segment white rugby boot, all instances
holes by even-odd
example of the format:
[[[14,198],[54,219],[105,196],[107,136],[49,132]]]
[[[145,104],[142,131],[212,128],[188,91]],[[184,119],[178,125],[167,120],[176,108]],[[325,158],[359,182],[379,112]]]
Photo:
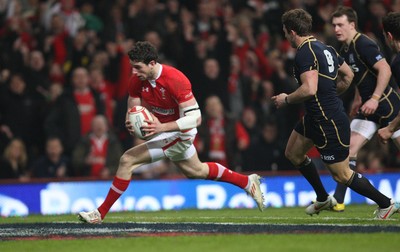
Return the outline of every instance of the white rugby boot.
[[[395,213],[400,213],[400,204],[399,202],[395,202],[392,200],[391,199],[391,204],[389,207],[385,208],[379,208],[379,207],[375,210],[374,215],[375,215],[374,219],[380,220],[384,220],[388,219]]]
[[[248,176],[250,185],[248,189],[244,189],[247,193],[249,195],[254,199],[257,204],[258,207],[261,212],[264,210],[264,199],[260,186],[261,182],[261,178],[259,175],[255,174],[252,174]]]
[[[315,201],[305,209],[306,214],[310,215],[317,214],[323,210],[328,210],[333,208],[337,203],[336,199],[333,196],[329,195],[326,201],[321,202]]]
[[[79,212],[78,217],[81,222],[83,222],[93,224],[101,224],[102,222],[101,216],[100,212],[96,209],[95,210],[88,212]]]

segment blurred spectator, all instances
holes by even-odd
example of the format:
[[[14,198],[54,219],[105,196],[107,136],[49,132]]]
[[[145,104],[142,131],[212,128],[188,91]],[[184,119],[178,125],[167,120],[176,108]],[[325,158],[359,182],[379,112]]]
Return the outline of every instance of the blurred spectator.
[[[125,97],[128,92],[128,87],[129,79],[131,75],[131,68],[128,56],[126,52],[133,46],[133,41],[129,39],[125,39],[122,35],[119,39],[118,43],[110,42],[106,43],[106,54],[101,56],[100,59],[101,61],[104,56],[107,63],[103,65],[103,71],[107,80],[116,87],[113,90],[114,98],[118,100],[119,99],[123,99],[126,101]]]
[[[248,150],[244,156],[243,165],[243,170],[248,171],[252,171],[256,170],[263,171],[275,171],[290,170],[295,169],[285,156],[285,147],[279,139],[279,130],[278,125],[275,120],[269,118],[263,125],[259,141],[251,145]]]
[[[43,122],[41,113],[43,106],[42,101],[37,99],[28,92],[27,88],[28,85],[21,74],[13,74],[10,78],[9,84],[0,87],[0,116],[1,114],[0,123],[1,127],[0,130],[7,136],[9,140],[13,138],[21,138],[27,146],[27,151],[30,158],[36,157],[38,153],[43,147],[43,132],[41,127]]]
[[[153,45],[154,45],[158,52],[158,58],[159,62],[164,63],[165,63],[169,60],[166,57],[166,55],[164,49],[164,44],[162,39],[159,33],[155,31],[147,31],[144,36],[144,40],[148,41],[149,42]]]
[[[58,136],[62,141],[66,154],[71,155],[72,151],[82,135],[86,135],[91,129],[91,122],[96,114],[104,114],[104,106],[100,99],[98,93],[90,89],[89,84],[89,76],[88,71],[84,68],[77,68],[73,71],[72,80],[72,90],[68,90],[60,97],[52,108],[47,117],[44,125],[47,136]]]
[[[255,109],[252,107],[247,107],[243,110],[241,118],[241,122],[243,125],[249,136],[250,140],[250,145],[255,143],[259,140],[260,136],[261,129],[260,125],[261,123],[258,117],[257,116]],[[249,151],[248,148],[247,151]]]
[[[240,60],[238,56],[234,54],[230,56],[230,70],[228,82],[228,86],[227,88],[229,96],[229,103],[231,110],[232,115],[238,117],[241,115],[243,108],[245,104],[244,96],[247,95],[243,92],[251,86],[251,80],[246,76],[241,73],[241,69]]]
[[[284,6],[286,1],[272,0],[268,0],[270,1],[253,1],[256,2],[262,2],[263,5],[262,8],[257,8],[264,11],[263,14],[263,20],[271,34],[278,34],[282,33],[282,29],[281,16],[283,15],[284,11]]]
[[[107,11],[107,15],[105,17],[104,27],[102,32],[101,34],[101,38],[105,43],[112,42],[116,42],[116,38],[122,34],[126,34],[127,30],[126,23],[125,25],[124,19],[124,15],[122,9],[123,8],[117,4],[119,3],[113,3],[113,5],[108,7]],[[136,1],[134,2],[138,2],[140,1]]]
[[[277,93],[285,92],[288,93],[293,92],[297,87],[297,85],[294,80],[290,74],[288,74],[289,68],[286,64],[285,61],[284,56],[278,49],[274,49],[269,52],[268,55],[273,72],[270,79],[274,86],[274,91]]]
[[[26,181],[30,178],[27,170],[28,162],[28,158],[24,142],[21,139],[15,138],[10,141],[5,150],[0,161],[0,179],[18,179],[22,181]]]
[[[93,31],[97,33],[101,32],[103,30],[104,24],[102,20],[94,13],[94,1],[85,1],[81,4],[83,5],[80,8],[81,12],[80,13],[82,17],[84,20],[85,25],[84,27],[88,30]]]
[[[30,169],[32,173],[32,177],[41,178],[64,178],[70,176],[70,161],[68,157],[63,154],[63,147],[60,139],[56,137],[49,137],[46,141],[45,154],[32,162]]]
[[[267,80],[262,80],[258,90],[259,95],[255,107],[257,109],[259,120],[267,120],[271,117],[275,118],[277,124],[279,129],[279,137],[281,141],[289,137],[292,128],[300,117],[300,113],[302,110],[303,106],[297,104],[294,106],[287,107],[277,110],[272,101],[272,97],[276,94],[274,85],[271,81]]]
[[[205,102],[205,110],[204,117],[198,131],[199,132],[196,138],[195,145],[200,158],[205,161],[212,161],[217,162],[225,166],[231,167],[231,169],[237,171],[241,169],[241,156],[240,152],[246,149],[249,144],[249,136],[242,124],[237,120],[230,117],[225,111],[220,99],[217,96],[213,95],[207,98]]]
[[[114,114],[110,113],[110,99],[104,99],[104,89],[100,88],[99,104],[106,102],[106,116],[126,148],[130,147],[133,141],[124,127],[127,91],[131,69],[126,53],[135,41],[146,39],[156,45],[163,60],[179,67],[190,79],[199,104],[203,109],[205,97],[214,94],[221,98],[226,111],[236,119],[240,118],[243,108],[250,106],[255,108],[260,121],[274,117],[278,120],[279,137],[286,139],[295,121],[301,116],[303,106],[291,106],[279,112],[269,108],[269,97],[271,93],[289,92],[298,86],[291,78],[295,51],[284,39],[280,17],[285,10],[302,7],[312,13],[315,25],[315,37],[337,48],[338,44],[330,24],[331,12],[339,3],[357,9],[360,30],[374,38],[384,45],[380,19],[389,11],[400,11],[400,1],[355,0],[351,1],[312,0],[304,1],[295,0],[287,1],[270,0],[226,1],[133,0],[103,1],[50,0],[46,1],[0,1],[0,104],[8,104],[0,112],[0,152],[15,134],[8,124],[13,124],[15,128],[22,127],[16,119],[20,114],[8,115],[14,108],[5,101],[10,98],[7,87],[11,77],[20,72],[26,81],[27,89],[37,97],[25,100],[25,106],[31,101],[37,106],[38,98],[47,97],[47,107],[42,111],[48,122],[42,127],[41,117],[36,115],[42,108],[27,116],[38,121],[24,133],[31,135],[33,128],[42,132],[45,128],[49,136],[59,133],[65,148],[65,153],[70,155],[74,144],[79,140],[81,121],[69,80],[74,69],[83,66],[88,69],[98,69],[98,77],[107,83],[107,92],[116,103]],[[396,147],[385,150],[391,161],[384,164],[400,167],[400,157],[396,157]],[[26,142],[29,154],[33,145],[41,146],[42,155],[45,137],[39,133],[37,142],[33,144]],[[346,102],[346,109],[352,105]],[[392,54],[387,51],[387,59]],[[100,114],[102,109],[96,106]],[[61,132],[66,132],[66,136],[62,136]],[[64,89],[63,95],[57,98]]]
[[[65,29],[64,23],[61,16],[55,13],[51,18],[50,23],[50,28],[46,31],[46,35],[43,47],[44,52],[51,63],[52,64],[56,64],[62,68],[67,58],[68,47],[71,42],[71,38],[69,33]]]
[[[34,41],[29,32],[23,29],[27,27],[27,22],[20,16],[13,16],[8,18],[6,22],[2,24],[2,28],[0,31],[0,43],[1,47],[0,56],[2,68],[7,69],[13,72],[21,71],[21,69],[27,61],[30,48],[31,44],[29,43]]]
[[[140,0],[135,0],[130,3],[128,7],[127,24],[125,31],[128,37],[132,38],[137,41],[139,40],[143,40],[145,32],[152,30],[158,32],[162,37],[165,31],[165,13],[164,9],[158,0],[148,0],[144,1]]]
[[[29,84],[27,88],[30,93],[43,99],[48,89],[50,84],[49,75],[48,69],[46,68],[45,61],[43,54],[41,51],[36,50],[29,53],[29,61],[24,69],[23,73],[25,80],[29,80]]]
[[[272,116],[276,113],[278,112],[272,100],[272,98],[275,94],[275,90],[274,86],[272,82],[268,80],[260,80],[260,82],[257,86],[258,88],[257,93],[258,91],[258,96],[255,104],[258,110],[259,115],[261,115],[261,118],[266,118]]]
[[[76,8],[75,4],[75,0],[62,0],[58,1],[47,1],[43,9],[44,10],[43,21],[46,29],[49,29],[51,25],[51,18],[58,14],[65,26],[66,31],[73,37],[76,35],[77,31],[85,25],[84,20],[81,15]]]
[[[227,109],[229,108],[228,94],[227,90],[227,78],[221,75],[219,62],[213,58],[209,58],[204,61],[203,70],[203,74],[201,78],[198,83],[200,85],[198,89],[194,90],[199,98],[197,100],[200,107],[203,108],[205,107],[205,102],[206,98],[212,95],[216,95],[220,100],[224,108]]]
[[[52,63],[50,66],[49,74],[49,78],[51,82],[57,82],[63,85],[65,84],[66,80],[66,78],[61,65],[57,63]]]
[[[390,2],[392,2],[392,3],[390,7],[393,12],[400,12],[400,0],[394,0]]]
[[[167,0],[166,7],[167,15],[165,19],[165,25],[166,29],[163,41],[164,50],[166,58],[174,63],[174,65],[181,66],[179,65],[185,64],[186,60],[187,59],[183,49],[183,44],[181,30],[181,25],[179,16],[180,14],[180,1],[176,0]]]
[[[47,116],[52,109],[55,105],[58,99],[63,93],[64,88],[62,84],[58,82],[53,82],[55,83],[51,83],[48,90],[43,90],[42,92],[46,99],[45,106],[44,110],[43,111],[44,120],[45,120]]]
[[[113,132],[109,128],[106,117],[102,115],[98,115],[93,118],[91,125],[91,131],[81,139],[74,149],[72,156],[72,163],[75,170],[75,175],[80,176],[88,176],[100,178],[106,178],[112,175],[114,175],[118,167],[120,157],[123,153],[121,145],[119,141]]]
[[[90,84],[91,88],[97,92],[100,96],[100,100],[103,102],[105,110],[105,114],[110,125],[113,125],[114,113],[115,102],[112,97],[113,97],[113,89],[112,84],[110,84],[106,79],[105,81],[103,70],[99,67],[92,67],[90,70]]]
[[[47,95],[47,99],[48,103],[53,104],[57,101],[57,100],[63,93],[63,91],[64,89],[62,84],[57,82],[55,82],[50,85],[49,90]]]
[[[75,36],[72,39],[72,45],[68,48],[67,57],[66,61],[63,67],[64,71],[68,73],[79,67],[83,67],[87,68],[89,66],[91,58],[91,54],[94,49],[90,47],[91,43],[96,41],[89,41],[88,32],[87,30],[82,29],[77,31]]]

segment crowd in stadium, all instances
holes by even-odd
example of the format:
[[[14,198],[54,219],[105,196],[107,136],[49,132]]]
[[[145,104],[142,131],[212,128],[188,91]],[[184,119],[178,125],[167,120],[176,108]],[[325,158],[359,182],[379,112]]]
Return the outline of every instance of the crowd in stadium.
[[[302,8],[312,14],[315,37],[336,48],[339,46],[330,23],[331,14],[339,4],[353,7],[357,11],[360,31],[377,41],[389,62],[393,54],[385,43],[380,20],[390,11],[400,11],[400,0],[323,0],[264,0],[97,0],[0,0],[0,178],[14,179],[84,177],[107,178],[115,173],[121,153],[142,140],[133,138],[124,127],[127,107],[128,86],[131,70],[127,51],[137,41],[147,40],[157,47],[160,56],[159,62],[175,66],[188,76],[204,117],[195,144],[201,159],[216,161],[237,171],[282,171],[295,169],[284,156],[285,145],[293,126],[303,113],[303,106],[293,105],[277,110],[270,97],[282,92],[290,93],[298,87],[291,73],[295,51],[283,37],[281,16],[287,9]],[[361,172],[381,172],[386,168],[400,168],[400,154],[392,143],[383,146],[374,138],[359,155],[358,168]],[[155,178],[175,171],[169,162],[160,161],[137,170],[142,178]],[[351,87],[343,96],[345,107],[349,109],[353,94]],[[309,154],[323,169],[318,152],[314,149]],[[389,84],[398,88],[396,83]]]

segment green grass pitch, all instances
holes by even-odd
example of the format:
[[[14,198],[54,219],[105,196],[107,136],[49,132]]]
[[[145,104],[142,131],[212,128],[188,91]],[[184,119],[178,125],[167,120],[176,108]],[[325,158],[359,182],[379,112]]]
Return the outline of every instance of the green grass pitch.
[[[77,252],[82,251],[138,251],[142,252],[153,251],[171,251],[175,252],[184,251],[204,252],[213,251],[289,251],[293,252],[302,251],[333,251],[344,252],[348,251],[355,252],[380,251],[385,252],[400,251],[400,233],[392,232],[381,232],[363,233],[357,232],[357,226],[369,226],[373,227],[388,226],[400,227],[400,214],[395,214],[391,220],[383,221],[373,220],[373,212],[376,206],[366,205],[351,205],[346,207],[345,213],[338,213],[325,211],[311,217],[304,213],[304,208],[268,208],[263,212],[253,209],[194,210],[110,213],[105,220],[105,223],[124,223],[128,222],[153,223],[222,223],[291,225],[318,225],[355,226],[354,232],[321,233],[317,231],[305,233],[301,232],[295,233],[288,232],[259,234],[210,234],[169,236],[115,237],[65,239],[61,236],[56,239],[14,240],[5,240],[0,238],[0,252],[13,251],[54,251],[58,252],[71,251]],[[33,215],[28,217],[12,217],[0,219],[0,231],[3,224],[26,223],[77,223],[76,215],[67,215],[45,216]]]

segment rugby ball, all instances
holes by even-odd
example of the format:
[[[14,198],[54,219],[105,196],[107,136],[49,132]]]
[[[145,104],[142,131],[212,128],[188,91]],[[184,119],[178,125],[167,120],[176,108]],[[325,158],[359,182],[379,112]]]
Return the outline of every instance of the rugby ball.
[[[141,106],[133,106],[129,111],[128,116],[129,120],[131,123],[134,130],[135,135],[139,138],[141,139],[145,139],[146,132],[142,130],[142,126],[146,125],[148,124],[144,121],[147,120],[153,121],[152,115],[151,114],[145,107]]]

